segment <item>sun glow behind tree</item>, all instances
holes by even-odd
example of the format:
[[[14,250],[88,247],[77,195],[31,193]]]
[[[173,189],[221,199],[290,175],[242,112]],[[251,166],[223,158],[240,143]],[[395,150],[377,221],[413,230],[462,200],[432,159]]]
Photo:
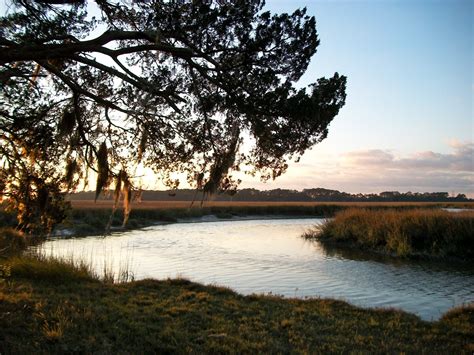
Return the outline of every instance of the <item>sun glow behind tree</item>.
[[[325,138],[329,124],[344,104],[346,78],[336,73],[331,79],[321,78],[307,88],[295,89],[294,85],[303,74],[319,43],[314,20],[302,8],[291,14],[274,15],[263,11],[263,2],[213,3],[149,1],[134,3],[134,7],[110,1],[96,0],[101,18],[89,17],[86,1],[38,1],[16,0],[13,12],[2,18],[0,37],[0,77],[2,82],[0,124],[3,165],[1,172],[2,189],[14,208],[23,211],[19,213],[20,229],[48,230],[62,218],[61,202],[65,191],[74,190],[81,181],[87,181],[90,169],[96,173],[96,195],[111,185],[117,199],[122,194],[128,201],[133,187],[132,178],[140,164],[153,170],[169,188],[176,188],[179,184],[172,174],[184,174],[188,183],[207,195],[220,191],[233,191],[239,183],[231,175],[242,166],[252,166],[251,174],[259,174],[263,180],[273,179],[286,172],[288,160],[297,159],[308,149]],[[248,151],[239,150],[244,137],[251,137],[253,145]]]

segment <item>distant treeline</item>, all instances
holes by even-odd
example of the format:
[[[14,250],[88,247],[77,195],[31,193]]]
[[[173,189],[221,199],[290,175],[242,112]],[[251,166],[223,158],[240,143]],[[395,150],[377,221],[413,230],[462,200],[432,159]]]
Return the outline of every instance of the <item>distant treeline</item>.
[[[298,201],[316,202],[320,201],[327,202],[458,202],[466,202],[474,200],[467,198],[465,194],[459,194],[455,196],[449,196],[449,192],[424,192],[426,193],[410,192],[403,193],[396,191],[388,191],[377,194],[352,194],[335,190],[320,188],[305,189],[301,191],[288,189],[277,189],[261,191],[252,188],[238,190],[233,196],[226,193],[216,194],[212,199],[218,201]],[[180,189],[171,191],[142,191],[137,193],[137,197],[144,201],[189,201],[194,200],[199,201],[202,197],[202,193],[193,189]],[[70,200],[90,200],[94,199],[95,193],[91,191],[89,192],[81,192],[70,195]],[[102,199],[111,199],[111,196],[105,195]]]

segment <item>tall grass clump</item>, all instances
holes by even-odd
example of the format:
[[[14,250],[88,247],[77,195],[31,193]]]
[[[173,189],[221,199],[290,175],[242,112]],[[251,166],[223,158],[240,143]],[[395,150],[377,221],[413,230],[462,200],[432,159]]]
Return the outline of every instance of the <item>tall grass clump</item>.
[[[128,262],[119,266],[119,268],[116,273],[111,264],[104,264],[102,271],[97,271],[93,264],[89,261],[80,258],[68,257],[58,257],[45,255],[36,253],[21,255],[13,256],[0,263],[0,266],[8,269],[12,277],[41,280],[42,282],[61,283],[73,283],[83,281],[99,281],[109,284],[118,284],[134,281],[134,275]]]
[[[398,256],[412,256],[451,257],[469,260],[474,260],[474,212],[451,213],[446,211],[428,209],[403,210],[389,209],[385,210],[347,209],[336,214],[334,219],[328,221],[317,229],[307,233],[303,237],[317,239],[324,243],[344,244],[370,250],[388,253]]]
[[[32,255],[24,255],[11,257],[4,262],[10,268],[12,276],[16,278],[31,278],[39,280],[43,282],[62,283],[83,281],[90,280],[99,280],[99,278],[90,265],[83,261],[77,261],[70,259],[43,256],[38,254]]]

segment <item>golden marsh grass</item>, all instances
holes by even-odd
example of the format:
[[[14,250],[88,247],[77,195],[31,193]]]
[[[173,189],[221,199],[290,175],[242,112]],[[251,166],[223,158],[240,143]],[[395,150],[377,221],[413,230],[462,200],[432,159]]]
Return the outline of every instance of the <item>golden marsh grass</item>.
[[[315,238],[325,243],[347,244],[364,249],[379,251],[399,256],[414,256],[455,257],[470,260],[474,257],[474,211],[451,212],[435,209],[424,209],[402,210],[396,209],[374,210],[350,208],[337,213],[334,219],[328,221],[319,229],[307,233],[304,237]]]

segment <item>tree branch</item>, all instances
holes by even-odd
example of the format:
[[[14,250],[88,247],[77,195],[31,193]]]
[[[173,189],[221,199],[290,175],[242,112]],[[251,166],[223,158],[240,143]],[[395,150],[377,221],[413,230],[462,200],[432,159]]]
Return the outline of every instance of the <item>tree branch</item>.
[[[134,115],[138,113],[132,110],[125,109],[105,99],[94,94],[89,91],[84,89],[76,82],[63,73],[54,66],[50,64],[46,61],[37,61],[39,64],[62,80],[74,93],[83,95],[93,100],[98,104],[118,111],[127,114]]]
[[[179,57],[183,57],[187,58],[193,56],[193,50],[183,47],[177,47],[159,43],[155,43],[156,32],[128,31],[115,31],[107,31],[95,39],[79,42],[55,44],[23,44],[13,43],[7,39],[1,38],[0,44],[5,47],[0,51],[0,64],[19,61],[34,61],[51,59],[56,58],[67,58],[79,53],[90,52],[101,52],[106,53],[111,51],[116,55],[127,54],[137,52],[154,50],[166,52]],[[111,42],[124,40],[145,40],[152,44],[123,48],[115,50],[108,49],[103,46]]]
[[[102,71],[117,77],[125,81],[141,90],[148,92],[155,95],[161,96],[167,98],[170,93],[165,91],[157,90],[149,83],[143,79],[135,75],[132,75],[136,78],[132,78],[131,76],[121,72],[112,67],[103,64],[91,59],[79,55],[75,55],[71,58],[76,61],[96,68]]]

